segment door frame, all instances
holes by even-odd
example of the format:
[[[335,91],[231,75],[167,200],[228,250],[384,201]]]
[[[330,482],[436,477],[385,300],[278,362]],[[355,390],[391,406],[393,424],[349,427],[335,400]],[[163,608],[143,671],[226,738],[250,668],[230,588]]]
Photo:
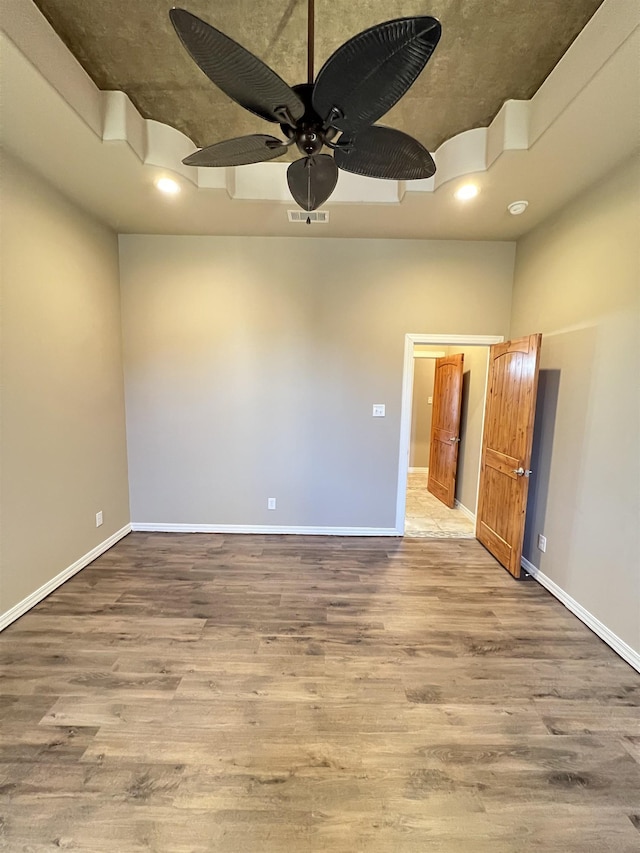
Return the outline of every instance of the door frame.
[[[410,450],[414,372],[414,345],[457,346],[488,346],[504,342],[505,336],[414,333],[406,333],[405,338],[401,406],[397,497],[396,512],[396,533],[403,537],[405,532],[406,496]],[[484,406],[483,409],[483,419],[482,434],[484,431]],[[485,380],[485,404],[487,389]]]

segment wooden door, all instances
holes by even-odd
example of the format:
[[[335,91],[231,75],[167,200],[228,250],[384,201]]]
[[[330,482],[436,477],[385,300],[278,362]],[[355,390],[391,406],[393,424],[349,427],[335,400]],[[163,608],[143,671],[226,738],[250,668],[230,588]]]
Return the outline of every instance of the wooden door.
[[[540,334],[495,345],[490,348],[489,371],[481,461],[479,493],[476,526],[476,537],[514,577],[519,577],[529,480],[541,340]]]
[[[454,507],[456,474],[457,469],[463,378],[463,353],[436,359],[435,369],[428,480],[428,490],[449,507]]]

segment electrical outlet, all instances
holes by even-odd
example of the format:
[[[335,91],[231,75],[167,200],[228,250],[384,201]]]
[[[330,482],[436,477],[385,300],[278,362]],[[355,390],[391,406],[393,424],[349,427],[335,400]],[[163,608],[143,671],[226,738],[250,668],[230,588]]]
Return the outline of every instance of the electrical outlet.
[[[373,408],[372,415],[374,417],[385,417],[385,404],[373,404]]]
[[[103,522],[103,513],[104,512],[100,511],[96,513],[96,527],[102,526]]]
[[[267,506],[268,510],[276,510],[276,499],[275,497],[271,497],[269,498],[268,499]]]
[[[429,396],[428,399],[428,404],[431,405],[432,405],[433,401],[433,397],[431,396]]]
[[[537,544],[538,549],[542,552],[546,552],[546,548],[547,542],[546,537],[539,533],[538,538],[538,546]]]

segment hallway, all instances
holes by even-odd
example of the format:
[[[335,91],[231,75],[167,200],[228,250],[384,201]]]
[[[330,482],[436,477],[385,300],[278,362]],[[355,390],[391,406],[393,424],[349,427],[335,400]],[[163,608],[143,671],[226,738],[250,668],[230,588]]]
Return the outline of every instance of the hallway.
[[[474,523],[459,507],[451,509],[446,506],[427,490],[428,473],[424,472],[408,472],[405,536],[422,538],[471,539],[475,538]]]

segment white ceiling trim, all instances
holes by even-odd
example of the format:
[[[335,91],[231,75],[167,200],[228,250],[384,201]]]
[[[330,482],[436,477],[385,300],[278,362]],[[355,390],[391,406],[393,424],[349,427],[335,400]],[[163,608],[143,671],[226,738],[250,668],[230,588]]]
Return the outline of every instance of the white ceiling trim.
[[[640,25],[640,4],[635,0],[605,0],[531,100],[529,135],[530,146],[534,144],[539,138],[567,108],[570,104],[591,82],[596,75],[617,52]]]

